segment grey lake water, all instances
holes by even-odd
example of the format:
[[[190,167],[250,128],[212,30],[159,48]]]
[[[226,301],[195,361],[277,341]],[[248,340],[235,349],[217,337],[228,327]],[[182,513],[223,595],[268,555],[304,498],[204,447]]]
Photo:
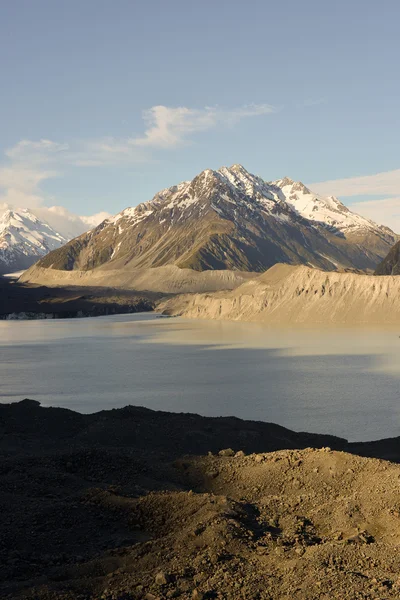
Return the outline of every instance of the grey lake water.
[[[83,412],[90,412],[133,404],[174,412],[195,412],[206,416],[233,415],[241,418],[275,422],[295,430],[335,434],[351,440],[369,440],[400,435],[400,332],[395,330],[289,329],[270,328],[258,324],[161,318],[148,314],[84,319],[33,321],[0,321],[0,402],[18,401],[26,397],[39,400],[43,405],[60,406]]]

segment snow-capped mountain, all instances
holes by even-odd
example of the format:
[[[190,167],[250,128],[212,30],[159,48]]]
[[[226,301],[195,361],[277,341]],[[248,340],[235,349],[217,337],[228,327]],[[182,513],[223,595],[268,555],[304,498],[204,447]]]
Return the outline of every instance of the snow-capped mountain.
[[[99,267],[109,269],[132,269],[173,264],[198,270],[215,269],[228,269],[262,271],[279,262],[308,265],[330,270],[350,268],[374,269],[398,238],[392,231],[351,212],[336,197],[325,198],[314,194],[301,183],[287,179],[269,182],[249,173],[240,164],[215,170],[206,170],[191,180],[161,191],[150,201],[125,210],[41,260],[38,266],[64,270],[88,270]]]
[[[363,229],[376,229],[376,224],[364,217],[352,212],[337,198],[333,196],[323,197],[312,192],[301,182],[296,182],[287,177],[272,183],[275,186],[283,193],[286,202],[301,216],[310,221],[318,223],[339,231],[348,232],[352,230]],[[378,227],[381,231],[384,227]]]
[[[50,227],[46,222],[39,219],[26,209],[21,209],[17,211],[13,210],[7,210],[0,218],[0,274],[19,271],[27,268],[49,252],[65,244],[67,240],[60,234]]]

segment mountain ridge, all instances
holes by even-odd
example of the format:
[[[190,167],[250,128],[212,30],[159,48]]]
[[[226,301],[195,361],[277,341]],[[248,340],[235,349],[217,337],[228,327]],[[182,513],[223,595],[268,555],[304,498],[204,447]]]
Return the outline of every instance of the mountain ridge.
[[[325,198],[313,193],[303,184],[287,178],[270,183],[248,172],[243,166],[237,164],[214,171],[208,168],[193,179],[160,191],[149,201],[127,209],[104,221],[97,227],[48,255],[38,263],[40,267],[56,270],[132,269],[153,268],[171,264],[200,271],[207,270],[234,270],[262,272],[278,262],[307,265],[328,270],[355,268],[365,270],[374,270],[399,237],[389,229],[353,213],[334,197]]]
[[[382,262],[378,266],[374,274],[380,276],[389,275],[400,275],[400,242],[397,242],[392,248]]]
[[[337,272],[326,272],[301,265],[276,264],[267,271],[243,283],[234,289],[210,293],[183,294],[161,302],[157,308],[160,312],[173,316],[218,320],[232,320],[261,322],[273,325],[313,325],[320,324],[338,326],[351,326],[400,325],[400,306],[398,300],[400,293],[400,277],[393,276],[377,277],[373,275]]]

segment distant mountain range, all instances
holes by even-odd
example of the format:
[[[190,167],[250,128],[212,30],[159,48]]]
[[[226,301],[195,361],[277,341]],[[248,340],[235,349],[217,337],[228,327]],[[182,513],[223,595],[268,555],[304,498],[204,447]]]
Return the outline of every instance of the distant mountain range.
[[[202,271],[210,269],[252,271],[262,272],[277,263],[302,264],[327,270],[374,270],[400,238],[392,231],[352,212],[336,198],[318,196],[301,183],[286,178],[269,183],[248,172],[241,164],[215,170],[206,170],[191,180],[161,191],[150,201],[125,210],[41,259],[38,265],[43,268],[70,271],[75,270],[88,271],[94,269],[130,270],[170,265]]]
[[[0,274],[15,272],[26,269],[39,259],[67,242],[67,239],[57,232],[47,223],[41,220],[33,214],[28,209],[22,209],[18,211],[8,210],[0,217]]]

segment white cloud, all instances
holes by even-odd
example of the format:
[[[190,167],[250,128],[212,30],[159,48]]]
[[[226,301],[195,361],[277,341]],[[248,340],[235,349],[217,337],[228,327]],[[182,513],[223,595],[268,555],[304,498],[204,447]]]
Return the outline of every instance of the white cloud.
[[[111,215],[106,212],[101,212],[91,216],[79,216],[72,213],[62,206],[56,206],[46,207],[42,206],[33,209],[32,212],[38,217],[48,222],[55,230],[59,232],[67,238],[72,238],[77,236],[96,226]]]
[[[47,169],[36,168],[32,165],[18,163],[11,163],[4,167],[0,167],[0,204],[5,203],[20,207],[29,208],[43,204],[44,199],[40,189],[41,182],[56,176],[57,172]]]
[[[250,104],[250,105],[229,109],[217,107],[198,108],[155,106],[143,112],[144,130],[143,134],[118,138],[112,137],[72,140],[67,143],[46,139],[35,140],[23,139],[6,151],[4,160],[0,167],[0,206],[6,206],[35,209],[52,225],[62,233],[61,227],[75,233],[79,228],[97,225],[109,213],[102,213],[89,217],[78,217],[57,206],[45,207],[55,200],[48,197],[41,188],[41,184],[51,178],[61,176],[67,168],[129,165],[151,160],[153,152],[175,148],[189,142],[192,136],[219,126],[231,127],[243,119],[269,114],[275,110],[272,106],[265,104]]]
[[[368,218],[376,222],[387,226],[395,232],[400,234],[400,196],[396,197],[378,200],[369,200],[353,203],[349,206],[351,210]]]
[[[111,214],[105,211],[100,212],[90,216],[81,216],[80,219],[91,228],[96,226],[98,225],[106,219],[107,219],[112,216]]]
[[[41,164],[55,159],[62,154],[66,155],[69,149],[69,144],[62,144],[46,139],[42,139],[38,141],[25,140],[20,141],[14,146],[6,151],[6,155],[12,160],[20,162],[24,162],[28,159],[31,164]]]
[[[38,187],[41,182],[56,175],[55,171],[37,169],[30,165],[25,166],[18,163],[11,163],[10,165],[0,168],[0,187],[6,187],[4,188],[14,187],[26,191],[30,191],[33,189]]]
[[[388,226],[395,232],[400,233],[400,169],[390,171],[382,172],[373,175],[363,176],[320,182],[309,184],[310,189],[317,193],[324,195],[333,195],[339,197],[347,197],[364,196],[367,200],[357,200],[350,205],[351,210],[369,218],[378,223]],[[390,196],[389,198],[375,199],[368,200],[368,196],[381,196]]]
[[[315,183],[309,185],[310,189],[318,193],[325,195],[346,196],[377,195],[400,195],[400,169],[391,171],[383,172],[372,175],[348,178]]]
[[[202,109],[192,109],[185,107],[172,108],[164,106],[155,106],[143,113],[143,117],[147,127],[143,137],[135,138],[130,141],[135,145],[157,148],[169,148],[181,145],[192,134],[208,130],[219,125],[231,126],[246,118],[268,114],[275,110],[272,106],[265,104],[258,105],[254,104],[228,110],[217,107],[206,107]]]
[[[151,160],[151,151],[172,149],[188,143],[193,135],[221,126],[231,127],[243,119],[269,114],[276,110],[271,106],[266,104],[257,105],[252,104],[247,106],[231,109],[224,109],[217,107],[206,107],[202,109],[196,109],[184,107],[177,107],[155,106],[143,112],[143,119],[146,126],[144,135],[120,138],[111,137],[82,141],[71,147],[65,155],[70,162],[77,166],[95,166],[136,163],[145,162]]]
[[[50,167],[56,164],[59,166],[59,154],[67,151],[69,147],[65,144],[58,144],[45,139],[38,142],[32,142],[28,140],[23,140],[6,152],[10,163],[0,168],[0,216],[8,209],[28,208],[39,218],[46,221],[56,230],[68,238],[72,238],[92,228],[110,215],[106,213],[101,213],[89,217],[76,215],[60,206],[45,207],[45,202],[51,200],[40,190],[40,184],[48,179],[59,176],[59,172]]]
[[[277,109],[267,104],[252,104],[245,106],[229,109],[217,107],[206,107],[199,109],[180,107],[155,106],[142,112],[145,129],[143,135],[120,137],[105,137],[101,138],[73,140],[68,143],[61,143],[47,139],[35,141],[24,139],[6,151],[6,155],[12,162],[12,166],[29,166],[30,170],[46,167],[51,169],[69,166],[110,166],[136,163],[151,160],[151,151],[175,148],[189,142],[192,136],[219,126],[232,127],[243,119],[270,114]]]

